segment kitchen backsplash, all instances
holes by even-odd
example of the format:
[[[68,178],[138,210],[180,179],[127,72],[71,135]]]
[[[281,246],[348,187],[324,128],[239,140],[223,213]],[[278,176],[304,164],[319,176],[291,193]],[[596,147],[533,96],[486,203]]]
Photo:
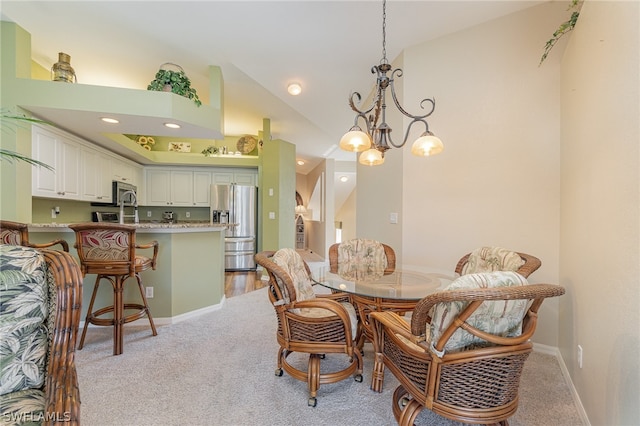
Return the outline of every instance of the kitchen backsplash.
[[[63,223],[90,222],[92,217],[91,212],[96,211],[120,212],[118,207],[99,207],[91,206],[89,202],[54,199],[32,198],[32,223]],[[145,207],[143,206],[139,208],[139,219],[142,221],[162,221],[162,213],[166,211],[173,211],[175,220],[179,222],[194,221],[209,221],[209,207]],[[52,211],[58,206],[60,213],[52,217]],[[127,214],[130,214],[130,207],[127,207]],[[148,217],[147,212],[151,212],[151,217]],[[188,212],[190,217],[186,218]]]

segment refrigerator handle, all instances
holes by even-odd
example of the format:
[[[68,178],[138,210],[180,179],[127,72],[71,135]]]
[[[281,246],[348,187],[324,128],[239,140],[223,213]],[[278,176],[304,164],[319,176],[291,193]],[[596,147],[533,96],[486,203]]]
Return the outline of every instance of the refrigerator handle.
[[[232,183],[229,188],[229,206],[230,208],[228,214],[228,223],[236,223],[235,212],[236,207],[235,204],[235,184]]]

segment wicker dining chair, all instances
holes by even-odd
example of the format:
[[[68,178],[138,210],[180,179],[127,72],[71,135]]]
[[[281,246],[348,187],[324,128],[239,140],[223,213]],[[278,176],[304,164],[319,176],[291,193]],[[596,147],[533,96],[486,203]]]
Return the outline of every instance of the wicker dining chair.
[[[460,275],[471,273],[511,270],[515,271],[527,278],[541,266],[541,260],[531,255],[519,252],[514,252],[504,248],[498,247],[480,247],[462,257],[456,265],[455,272]]]
[[[396,258],[395,251],[389,246],[376,240],[359,238],[349,240],[331,245],[329,249],[329,258],[330,272],[335,273],[345,272],[352,268],[372,267],[379,269],[384,269],[386,273],[394,272],[396,265]]]
[[[146,244],[136,244],[136,227],[129,225],[125,225],[105,223],[84,223],[68,225],[76,234],[76,247],[83,276],[87,274],[97,274],[96,280],[88,308],[78,349],[82,350],[89,323],[101,326],[112,326],[114,333],[114,344],[113,355],[120,355],[123,350],[123,327],[125,323],[131,322],[146,316],[149,321],[153,336],[158,335],[146,297],[140,273],[149,269],[155,270],[159,246],[157,240]],[[93,309],[100,282],[104,279],[110,282],[113,290],[113,304],[93,311]],[[123,301],[123,290],[125,282],[129,277],[135,277],[141,297],[141,303],[131,303]],[[153,258],[136,255],[136,249],[150,249],[153,248]],[[104,318],[103,315],[113,313],[112,318]],[[127,314],[126,310],[134,312]]]
[[[276,251],[263,251],[255,255],[256,262],[267,271],[269,278],[268,296],[274,307],[278,320],[276,336],[280,347],[278,351],[276,376],[282,376],[284,370],[293,378],[307,383],[309,392],[308,405],[314,407],[317,403],[317,393],[320,385],[338,382],[352,375],[357,382],[362,382],[362,357],[355,344],[356,325],[357,319],[355,310],[350,303],[342,301],[344,297],[340,294],[314,294],[309,267],[295,250],[286,248]],[[341,370],[329,372],[321,369],[321,361],[329,354],[345,354],[348,358],[347,366]],[[298,369],[286,360],[292,353],[303,353],[308,354],[307,370]]]
[[[360,274],[366,275],[372,272],[384,275],[394,272],[396,267],[396,255],[392,247],[373,239],[356,238],[332,245],[329,249],[329,260],[330,272],[337,274],[348,280],[356,280]],[[373,336],[369,320],[369,313],[380,310],[381,303],[377,303],[371,298],[363,296],[350,295],[351,300],[358,313],[359,320],[358,325],[358,348],[362,352],[365,341],[372,341]],[[391,306],[390,302],[384,305]],[[403,312],[398,310],[394,311]]]
[[[375,312],[370,315],[374,332],[375,364],[372,382],[379,381],[380,385],[376,390],[381,391],[385,365],[400,382],[392,397],[393,414],[400,425],[412,425],[420,412],[425,408],[444,417],[464,423],[499,424],[508,425],[508,419],[517,411],[519,382],[525,361],[532,350],[531,338],[535,332],[539,308],[545,298],[564,295],[564,287],[547,284],[528,284],[526,278],[512,270],[463,275],[448,286],[446,290],[429,295],[420,301],[414,309],[410,324],[393,312]]]
[[[51,247],[59,244],[65,252],[69,252],[69,247],[66,241],[62,239],[57,239],[53,241],[45,243],[30,243],[29,238],[28,225],[24,223],[13,222],[13,221],[0,220],[0,244],[17,245],[36,248],[38,249]]]

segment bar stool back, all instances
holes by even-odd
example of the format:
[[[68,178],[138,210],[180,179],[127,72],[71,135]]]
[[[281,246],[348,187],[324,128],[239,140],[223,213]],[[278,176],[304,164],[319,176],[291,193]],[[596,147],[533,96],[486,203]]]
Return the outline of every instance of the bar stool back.
[[[63,251],[69,252],[68,244],[65,240],[59,239],[45,243],[31,243],[29,240],[28,224],[16,222],[0,220],[0,244],[16,245],[36,248],[38,249],[51,247],[58,244],[62,247]]]
[[[140,273],[150,268],[155,270],[158,251],[158,244],[156,240],[144,245],[136,245],[136,227],[128,225],[97,223],[70,224],[69,226],[76,234],[76,246],[83,276],[87,274],[97,274],[96,280],[84,325],[78,349],[82,349],[89,323],[101,326],[113,326],[114,350],[114,355],[122,354],[123,347],[123,325],[143,317],[147,315],[154,337],[157,333],[147,301]],[[112,305],[98,309],[94,311],[94,304],[101,279],[109,280],[113,288],[114,296]],[[125,281],[131,277],[135,277],[137,282],[141,297],[143,303],[125,303],[123,299],[123,292]],[[136,249],[149,249],[153,247],[153,257],[151,258],[136,255]],[[105,318],[101,316],[112,312],[112,318]],[[125,310],[133,312],[125,316]]]

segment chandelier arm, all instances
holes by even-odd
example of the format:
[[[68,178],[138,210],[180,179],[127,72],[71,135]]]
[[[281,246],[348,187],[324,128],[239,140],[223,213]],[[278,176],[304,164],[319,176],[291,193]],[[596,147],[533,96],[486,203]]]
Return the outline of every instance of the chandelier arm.
[[[414,117],[414,118],[409,124],[405,132],[404,137],[401,143],[397,144],[393,141],[390,131],[387,135],[387,139],[388,141],[393,147],[398,148],[402,148],[406,143],[408,139],[409,134],[412,127],[415,123],[420,122],[424,123],[426,128],[426,131],[428,131],[428,126],[427,122],[423,119]]]
[[[402,69],[398,68],[392,71],[391,77],[389,83],[391,88],[391,92],[394,103],[400,112],[406,116],[413,119],[423,119],[428,117],[434,112],[435,108],[435,98],[426,98],[421,101],[419,105],[423,109],[425,109],[424,105],[425,101],[431,103],[431,108],[426,114],[422,115],[414,115],[407,112],[400,104],[397,98],[395,90],[394,81],[394,76],[401,77],[403,73]]]

